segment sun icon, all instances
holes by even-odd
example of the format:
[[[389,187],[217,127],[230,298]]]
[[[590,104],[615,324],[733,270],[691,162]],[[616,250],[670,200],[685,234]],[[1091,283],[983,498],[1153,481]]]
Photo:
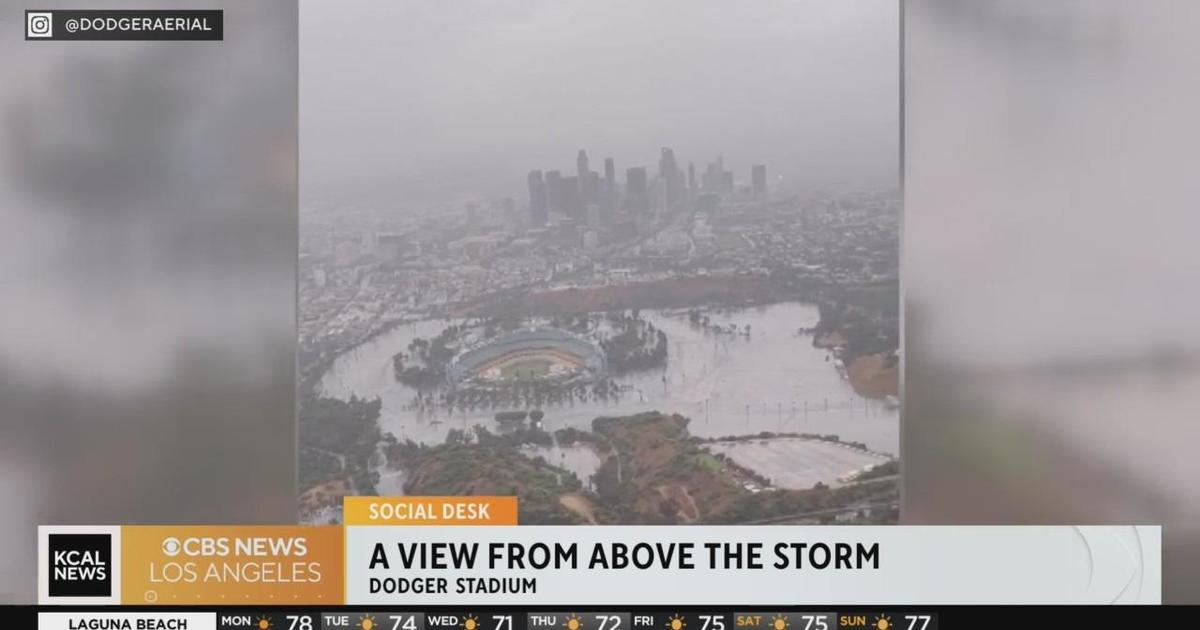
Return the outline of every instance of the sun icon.
[[[468,614],[464,619],[462,625],[463,630],[478,630],[479,626],[478,617]]]
[[[686,623],[680,615],[676,614],[668,619],[666,626],[669,630],[681,630],[686,627]]]
[[[891,619],[886,615],[878,615],[875,620],[875,624],[874,625],[877,630],[890,630],[892,627]]]
[[[578,615],[570,614],[563,626],[568,630],[582,630],[583,626],[583,622]]]
[[[376,621],[372,615],[367,614],[360,617],[358,627],[362,630],[374,630],[379,627]]]
[[[786,630],[789,626],[788,622],[785,616],[781,615],[777,615],[773,617],[771,624],[771,630]]]
[[[260,616],[256,622],[255,627],[259,630],[269,630],[273,627],[271,621],[269,617],[265,615]]]

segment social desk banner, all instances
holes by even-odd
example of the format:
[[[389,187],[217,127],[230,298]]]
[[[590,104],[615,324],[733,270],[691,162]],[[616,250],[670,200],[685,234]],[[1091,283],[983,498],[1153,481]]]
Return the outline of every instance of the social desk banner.
[[[499,605],[516,603],[539,606],[636,605],[885,605],[1122,603],[1161,603],[1161,528],[1152,526],[517,526],[517,505],[512,497],[354,497],[344,503],[345,526],[196,526],[42,527],[39,531],[39,602],[45,605],[149,604],[162,605]]]

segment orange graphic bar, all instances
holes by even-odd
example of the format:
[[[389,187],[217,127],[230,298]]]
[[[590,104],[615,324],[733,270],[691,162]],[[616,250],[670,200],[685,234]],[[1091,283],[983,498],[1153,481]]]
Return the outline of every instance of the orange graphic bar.
[[[516,525],[518,520],[517,499],[513,496],[397,496],[393,497],[344,497],[344,522],[346,526],[365,525]]]
[[[344,529],[339,526],[124,526],[121,533],[122,583],[122,603],[128,605],[292,605],[342,604],[344,600]]]

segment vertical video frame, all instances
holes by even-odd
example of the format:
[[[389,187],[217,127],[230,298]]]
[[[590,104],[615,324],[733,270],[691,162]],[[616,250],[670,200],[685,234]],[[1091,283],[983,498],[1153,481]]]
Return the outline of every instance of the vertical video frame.
[[[717,2],[308,3],[302,15],[298,501],[304,523],[338,523],[344,495],[518,495],[521,524],[682,524],[895,523],[899,513],[899,34],[897,2],[772,2],[770,8]]]

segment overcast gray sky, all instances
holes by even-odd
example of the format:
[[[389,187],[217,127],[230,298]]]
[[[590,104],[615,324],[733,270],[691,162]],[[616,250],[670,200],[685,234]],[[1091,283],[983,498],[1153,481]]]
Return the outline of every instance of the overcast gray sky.
[[[619,172],[632,165],[655,165],[659,146],[672,145],[681,160],[702,164],[721,152],[739,179],[748,179],[749,165],[761,161],[791,182],[818,185],[853,183],[895,185],[898,172],[898,3],[894,0],[763,0],[752,2],[709,0],[471,0],[441,1],[303,0],[301,7],[301,200],[349,198],[348,191],[367,190],[372,201],[401,194],[408,202],[433,202],[463,194],[523,196],[524,174],[533,167],[573,170],[576,150],[585,147],[597,167],[607,155],[616,158]]]

